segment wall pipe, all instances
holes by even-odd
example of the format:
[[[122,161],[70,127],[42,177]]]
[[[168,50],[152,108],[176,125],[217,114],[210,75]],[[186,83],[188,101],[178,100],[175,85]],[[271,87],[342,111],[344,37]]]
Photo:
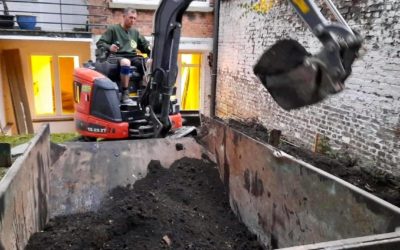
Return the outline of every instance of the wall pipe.
[[[217,68],[218,58],[218,51],[219,29],[219,16],[220,4],[220,0],[214,0],[214,21],[213,42],[212,69],[211,90],[211,96],[210,113],[211,117],[215,117],[216,109],[216,92],[217,78],[217,74],[218,66]]]

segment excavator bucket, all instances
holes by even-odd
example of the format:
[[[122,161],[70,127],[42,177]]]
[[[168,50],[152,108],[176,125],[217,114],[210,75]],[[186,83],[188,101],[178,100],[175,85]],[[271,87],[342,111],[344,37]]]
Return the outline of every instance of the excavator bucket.
[[[351,29],[341,15],[331,0],[323,0],[336,18],[337,22],[330,22],[326,20],[313,0],[288,0],[299,15],[322,44],[322,50],[316,55],[312,55],[307,52],[304,47],[294,40],[285,40],[279,41],[270,48],[266,50],[254,67],[254,72],[258,77],[274,99],[283,109],[288,110],[299,108],[316,103],[324,99],[330,95],[335,94],[343,90],[344,82],[351,73],[351,67],[354,61],[358,56],[358,52],[361,46],[363,39],[361,35]]]
[[[325,69],[324,65],[320,58],[323,52],[316,56],[312,56],[306,51],[304,47],[294,40],[282,40],[274,44],[270,49],[266,50],[254,67],[254,72],[279,106],[286,110],[299,108],[319,102],[328,96],[340,92],[343,88],[343,84],[337,79],[331,78]]]

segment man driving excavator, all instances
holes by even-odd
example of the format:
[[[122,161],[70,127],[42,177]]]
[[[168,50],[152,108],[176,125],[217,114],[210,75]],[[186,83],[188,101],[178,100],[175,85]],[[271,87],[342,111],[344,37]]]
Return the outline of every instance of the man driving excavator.
[[[131,70],[131,66],[135,66],[141,76],[144,74],[143,69],[142,60],[137,57],[136,49],[137,49],[144,53],[150,55],[151,47],[150,49],[150,44],[133,26],[135,25],[137,18],[137,13],[135,9],[131,8],[125,8],[123,14],[123,19],[122,23],[110,26],[101,37],[96,44],[98,49],[108,52],[107,61],[119,65],[120,81],[122,89],[122,93],[121,102],[124,104],[132,104],[133,102],[129,97],[129,81]]]
[[[123,93],[121,102],[131,104],[128,88],[131,66],[136,55],[136,49],[146,53],[150,53],[149,43],[133,28],[137,15],[135,9],[125,9],[122,24],[111,26],[98,41],[97,46],[104,49],[111,54],[105,61],[91,65],[86,69],[77,69],[74,84],[80,95],[76,99],[81,100],[76,117],[78,130],[90,137],[106,137],[110,133],[109,138],[124,138],[128,137],[144,138],[165,136],[176,123],[172,122],[171,116],[180,117],[179,106],[171,101],[178,72],[177,60],[182,26],[182,17],[193,0],[161,0],[155,14],[153,32],[154,41],[149,62],[149,76],[146,80],[146,86],[135,105],[120,105],[115,79],[100,77],[100,73],[108,76],[110,71],[116,68],[107,61],[115,61],[120,63],[120,74]],[[313,0],[288,0],[297,13],[322,45],[321,49],[316,55],[311,54],[297,41],[288,39],[279,41],[265,51],[253,68],[255,74],[279,106],[286,110],[291,110],[314,104],[344,89],[344,83],[350,74],[354,60],[358,57],[363,38],[349,27],[331,0],[324,0],[337,21],[326,20]],[[107,102],[103,101],[106,95]],[[90,71],[94,69],[99,72]]]

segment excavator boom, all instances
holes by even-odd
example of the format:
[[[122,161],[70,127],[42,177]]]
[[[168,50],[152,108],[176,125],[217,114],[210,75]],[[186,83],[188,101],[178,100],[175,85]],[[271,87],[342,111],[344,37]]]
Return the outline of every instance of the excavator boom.
[[[182,17],[192,0],[175,0],[173,1],[163,0],[156,11],[154,21],[154,31],[153,29],[154,42],[151,57],[152,61],[151,68],[151,77],[141,101],[143,106],[147,106],[153,110],[162,125],[159,132],[163,134],[170,129],[171,123],[169,119],[170,99],[173,94],[174,86],[178,72],[177,59],[181,33],[182,21]]]
[[[289,40],[279,41],[262,55],[254,68],[254,72],[271,94],[277,103],[286,110],[297,108],[316,103],[331,94],[339,92],[343,89],[343,82],[351,74],[351,65],[356,57],[362,41],[361,37],[352,31],[330,0],[325,0],[339,22],[329,22],[323,17],[318,8],[312,0],[288,0],[316,37],[321,41],[323,48],[316,56],[311,56],[297,41]],[[154,23],[154,42],[151,57],[152,61],[150,79],[141,101],[142,106],[150,110],[159,126],[159,134],[167,133],[171,126],[169,119],[170,99],[173,92],[178,71],[177,62],[178,49],[181,35],[182,17],[192,0],[162,0],[155,14]]]

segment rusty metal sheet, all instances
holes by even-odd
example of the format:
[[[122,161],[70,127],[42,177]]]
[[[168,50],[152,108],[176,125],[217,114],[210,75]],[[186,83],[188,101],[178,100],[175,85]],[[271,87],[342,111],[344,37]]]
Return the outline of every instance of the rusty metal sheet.
[[[229,190],[231,207],[240,219],[248,226],[250,230],[257,234],[265,246],[274,248],[287,247],[378,234],[393,232],[396,227],[400,227],[400,209],[334,176],[282,152],[271,146],[255,140],[227,126],[219,121],[211,120],[207,127],[208,134],[203,138],[204,143],[211,154],[215,155],[220,171],[221,177]]]
[[[50,156],[50,137],[49,126],[45,124],[30,142],[30,144],[24,154],[17,159],[0,182],[0,249],[23,249],[28,241],[30,236],[41,229],[47,222],[48,218],[48,214],[47,210],[48,206],[49,180],[49,168],[51,163]]]
[[[397,232],[382,234],[373,235],[360,237],[341,240],[325,242],[306,245],[292,247],[286,248],[280,248],[283,250],[319,250],[323,249],[336,250],[341,249],[364,250],[374,250],[378,249],[391,250],[398,250],[400,245],[400,232]]]
[[[137,180],[146,176],[148,163],[153,160],[160,161],[161,165],[167,168],[175,161],[181,158],[186,157],[201,159],[202,155],[206,152],[193,138],[184,138],[176,139],[167,138],[163,139],[157,139],[122,141],[90,142],[76,142],[64,144],[65,150],[52,167],[51,172],[50,194],[49,199],[49,209],[50,217],[80,212],[93,211],[98,208],[102,199],[108,191],[117,186],[125,186],[133,183]]]

